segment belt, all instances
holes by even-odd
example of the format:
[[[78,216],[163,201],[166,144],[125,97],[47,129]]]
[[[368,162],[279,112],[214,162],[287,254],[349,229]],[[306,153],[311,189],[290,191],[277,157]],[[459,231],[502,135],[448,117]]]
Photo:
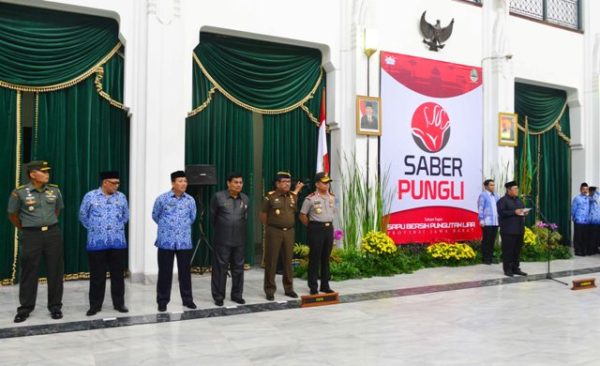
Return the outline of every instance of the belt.
[[[324,227],[328,227],[332,226],[332,222],[325,222],[313,221],[309,221],[309,225],[312,225]]]
[[[268,225],[269,227],[277,229],[282,231],[286,231],[294,229],[294,227],[285,228],[269,225]]]
[[[43,232],[47,231],[52,228],[58,225],[56,224],[52,224],[52,225],[37,227],[23,227],[22,230],[27,231],[33,231],[37,232],[39,231]]]

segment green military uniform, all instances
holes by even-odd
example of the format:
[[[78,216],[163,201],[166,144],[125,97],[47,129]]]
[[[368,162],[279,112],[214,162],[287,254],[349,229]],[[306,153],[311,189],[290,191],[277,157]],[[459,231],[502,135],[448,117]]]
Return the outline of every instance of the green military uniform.
[[[39,264],[42,256],[46,258],[46,263],[48,290],[48,308],[55,317],[55,312],[60,312],[62,305],[64,264],[63,251],[63,237],[58,225],[57,211],[64,207],[62,196],[59,188],[55,185],[47,184],[38,189],[31,183],[15,188],[11,194],[8,205],[8,214],[18,214],[22,227],[20,234],[21,241],[20,250],[21,273],[19,294],[20,306],[17,312],[26,318],[35,307],[37,292]],[[44,171],[50,169],[46,162],[35,161],[29,164],[28,169]]]
[[[282,193],[277,191],[271,191],[266,196],[263,202],[261,211],[267,214],[267,219],[265,233],[265,248],[264,259],[265,265],[264,286],[264,290],[267,296],[273,296],[276,290],[275,277],[278,257],[281,250],[283,261],[283,283],[285,294],[293,293],[293,281],[292,264],[294,237],[295,215],[297,208],[297,195],[293,192]]]
[[[333,246],[333,222],[336,212],[336,207],[335,198],[332,193],[320,194],[317,190],[306,197],[301,208],[300,212],[308,217],[309,220],[307,228],[307,239],[310,250],[309,254],[308,277],[308,286],[312,294],[317,294],[319,271],[320,270],[321,285],[320,288],[322,292],[333,292],[329,285],[330,273],[329,260]],[[315,180],[327,183],[332,180],[324,173],[318,173]]]

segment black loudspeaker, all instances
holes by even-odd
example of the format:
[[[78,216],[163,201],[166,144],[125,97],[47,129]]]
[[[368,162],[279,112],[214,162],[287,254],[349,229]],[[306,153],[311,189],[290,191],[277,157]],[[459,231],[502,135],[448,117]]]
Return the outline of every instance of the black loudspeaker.
[[[216,170],[214,165],[188,165],[185,170],[187,179],[189,185],[217,185]]]

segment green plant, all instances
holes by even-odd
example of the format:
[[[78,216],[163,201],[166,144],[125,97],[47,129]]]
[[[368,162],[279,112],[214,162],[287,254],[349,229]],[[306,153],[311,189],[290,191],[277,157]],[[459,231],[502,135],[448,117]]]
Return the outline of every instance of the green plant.
[[[310,250],[309,246],[301,243],[295,243],[293,247],[293,253],[296,258],[303,259],[307,258],[309,254]]]
[[[361,239],[361,250],[367,254],[376,255],[381,255],[392,254],[396,252],[397,248],[392,239],[385,233],[378,231],[370,231]]]

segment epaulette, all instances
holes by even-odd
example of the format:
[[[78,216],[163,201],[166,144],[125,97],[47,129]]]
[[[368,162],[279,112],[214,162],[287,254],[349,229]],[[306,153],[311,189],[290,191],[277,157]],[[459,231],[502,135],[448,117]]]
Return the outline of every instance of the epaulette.
[[[59,188],[57,184],[46,184],[51,187]]]
[[[275,193],[276,192],[274,189],[273,191],[269,191],[267,194],[267,196],[269,196]]]
[[[315,192],[313,192],[309,194],[306,196],[306,198],[311,197],[315,195]]]
[[[19,190],[25,188],[26,185],[21,185],[17,187],[16,186],[16,190]]]

